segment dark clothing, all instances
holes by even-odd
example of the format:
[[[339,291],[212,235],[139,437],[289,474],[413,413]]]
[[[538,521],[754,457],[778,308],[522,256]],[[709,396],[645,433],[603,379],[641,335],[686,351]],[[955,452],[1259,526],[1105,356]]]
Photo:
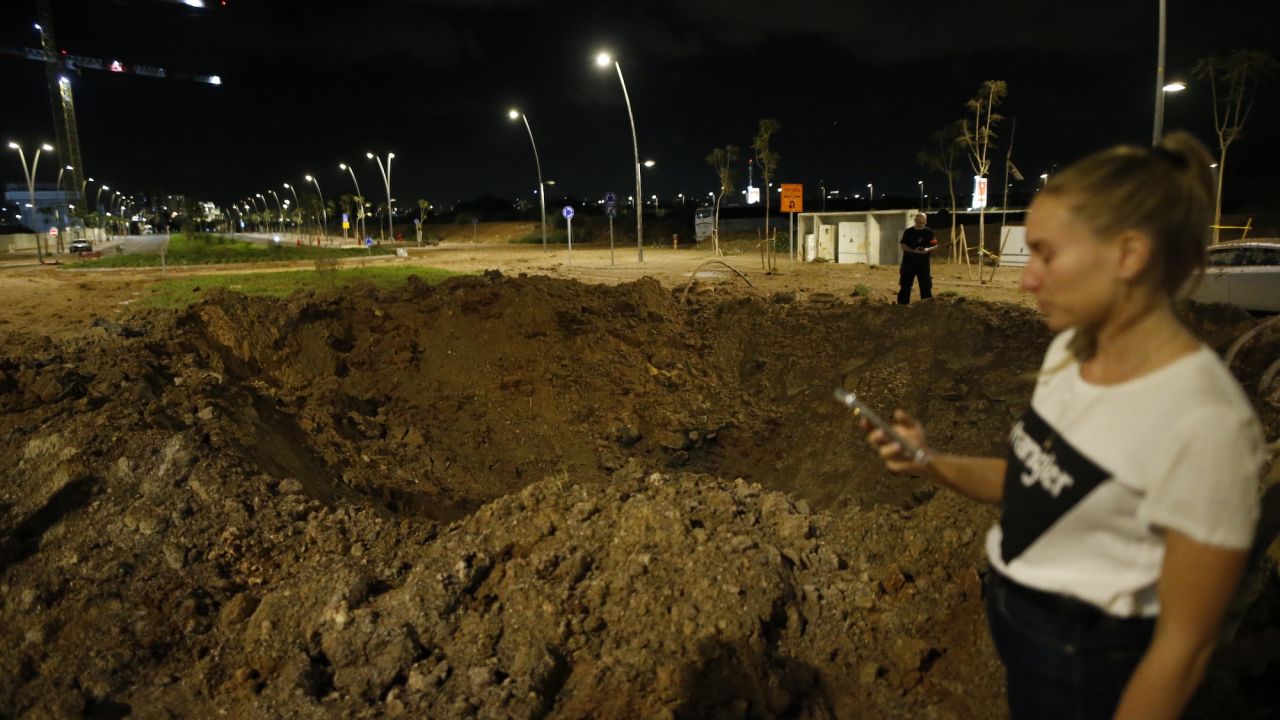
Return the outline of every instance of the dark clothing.
[[[996,649],[1007,670],[1007,694],[1012,720],[1081,720],[1112,717],[1132,673],[1143,656],[1153,636],[1155,619],[1117,619],[1082,601],[1024,587],[992,570],[985,584],[988,621]]]
[[[919,278],[921,300],[930,298],[932,286],[930,268],[929,255],[904,251],[900,267],[900,291],[898,295],[898,303],[904,305],[909,304],[913,282]],[[900,243],[912,249],[923,249],[932,247],[937,245],[932,229],[926,227],[918,229],[913,226],[905,229]]]

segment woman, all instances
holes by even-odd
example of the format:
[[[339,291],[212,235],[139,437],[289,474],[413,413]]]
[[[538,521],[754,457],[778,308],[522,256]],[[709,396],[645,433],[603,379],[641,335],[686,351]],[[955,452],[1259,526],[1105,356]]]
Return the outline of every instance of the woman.
[[[891,471],[924,476],[977,500],[1002,506],[1001,518],[988,534],[987,611],[993,639],[1008,672],[1008,698],[1013,718],[1178,718],[1203,677],[1225,611],[1241,577],[1258,515],[1258,475],[1264,456],[1261,428],[1250,404],[1216,355],[1192,336],[1174,316],[1173,298],[1203,261],[1212,207],[1209,155],[1189,134],[1175,132],[1155,148],[1119,147],[1093,155],[1052,178],[1032,204],[1026,230],[1031,257],[1020,284],[1034,296],[1049,328],[1058,333],[1048,348],[1027,413],[1011,430],[1006,459],[963,457],[934,452],[917,464],[879,429],[867,434]],[[894,427],[908,441],[926,448],[924,429],[901,409],[894,414]]]

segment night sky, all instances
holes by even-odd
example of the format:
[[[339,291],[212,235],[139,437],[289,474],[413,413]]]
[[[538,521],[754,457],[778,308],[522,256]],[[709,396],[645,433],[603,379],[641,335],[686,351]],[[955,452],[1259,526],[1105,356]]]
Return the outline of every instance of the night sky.
[[[160,0],[53,0],[56,42],[73,54],[165,67],[172,72],[220,75],[220,86],[86,70],[73,77],[85,170],[115,188],[179,192],[223,203],[316,174],[328,198],[353,190],[338,162],[353,164],[367,197],[381,198],[381,179],[365,152],[394,152],[393,193],[402,208],[424,197],[439,205],[483,194],[530,198],[537,182],[527,134],[505,111],[516,105],[529,117],[553,200],[563,192],[593,197],[612,189],[625,197],[633,186],[630,128],[617,74],[592,62],[597,49],[610,48],[620,60],[635,114],[641,156],[658,162],[645,176],[645,194],[703,196],[717,185],[704,156],[726,143],[748,148],[761,118],[778,118],[782,127],[772,143],[782,157],[779,180],[862,193],[874,182],[877,192],[915,198],[919,178],[931,194],[943,191],[943,181],[915,163],[931,133],[965,114],[964,103],[987,78],[1009,82],[1001,143],[1017,117],[1013,160],[1033,187],[1041,173],[1115,142],[1149,144],[1152,124],[1158,8],[1157,0],[981,1],[940,3],[683,0],[604,2],[509,0],[393,0],[360,2],[237,0],[199,10]],[[1167,77],[1189,81],[1190,90],[1167,98],[1166,129],[1188,128],[1215,149],[1208,85],[1189,75],[1196,58],[1246,47],[1277,52],[1275,2],[1169,0]],[[1243,138],[1229,155],[1228,208],[1280,207],[1280,78],[1263,87]],[[0,140],[54,141],[43,67],[36,62],[0,55]],[[0,1],[0,47],[39,47],[34,0]],[[22,180],[15,152],[0,157],[0,182]],[[41,180],[52,180],[57,161],[42,165]],[[1003,167],[1003,146],[992,171]]]

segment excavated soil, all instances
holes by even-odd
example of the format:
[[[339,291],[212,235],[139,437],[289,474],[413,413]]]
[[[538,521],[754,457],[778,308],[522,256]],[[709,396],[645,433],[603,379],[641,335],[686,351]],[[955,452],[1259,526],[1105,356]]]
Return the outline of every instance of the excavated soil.
[[[0,357],[0,717],[289,717],[674,718],[983,718],[1003,716],[1003,675],[986,635],[981,598],[982,536],[995,514],[917,480],[887,476],[830,393],[838,385],[857,390],[877,407],[911,407],[929,424],[933,444],[964,452],[994,453],[1028,399],[1030,380],[1049,337],[1033,310],[944,297],[904,308],[873,299],[711,292],[680,293],[649,279],[610,286],[492,273],[429,286],[412,279],[404,288],[262,299],[217,292],[184,312],[139,313],[60,339],[10,333]],[[1280,593],[1273,561],[1261,562],[1193,715],[1261,718],[1278,710],[1271,691],[1280,677]],[[1246,343],[1233,365],[1274,439],[1280,429],[1280,390],[1258,384],[1280,351],[1280,332],[1271,330]],[[1220,351],[1258,321],[1222,308],[1198,308],[1189,320]]]

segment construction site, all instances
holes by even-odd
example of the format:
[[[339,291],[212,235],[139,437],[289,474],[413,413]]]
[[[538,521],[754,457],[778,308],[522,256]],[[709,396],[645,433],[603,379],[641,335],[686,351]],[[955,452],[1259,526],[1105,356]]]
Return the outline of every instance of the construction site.
[[[138,278],[85,277],[50,282],[44,270],[6,272],[0,387],[0,708],[11,717],[633,717],[978,718],[1004,715],[1003,672],[991,646],[982,609],[983,536],[997,514],[924,481],[887,474],[831,390],[853,389],[875,407],[911,407],[929,426],[931,444],[959,452],[1000,455],[1010,423],[1023,412],[1049,333],[1003,274],[991,283],[991,302],[959,272],[939,275],[956,290],[905,308],[892,303],[893,275],[863,265],[856,279],[868,289],[850,295],[843,269],[819,262],[796,274],[705,272],[662,256],[613,274],[588,254],[576,269],[540,257],[530,265],[447,244],[431,259],[510,266],[429,285],[413,278],[400,287],[259,298],[218,290],[180,311],[137,310],[113,298],[137,294]],[[1267,717],[1275,712],[1280,591],[1275,544],[1260,548],[1192,717]],[[1264,373],[1280,352],[1280,329],[1227,306],[1188,306],[1184,317],[1206,343],[1225,354],[1273,440],[1280,434],[1280,387]],[[35,288],[46,297],[37,311],[13,298]]]

